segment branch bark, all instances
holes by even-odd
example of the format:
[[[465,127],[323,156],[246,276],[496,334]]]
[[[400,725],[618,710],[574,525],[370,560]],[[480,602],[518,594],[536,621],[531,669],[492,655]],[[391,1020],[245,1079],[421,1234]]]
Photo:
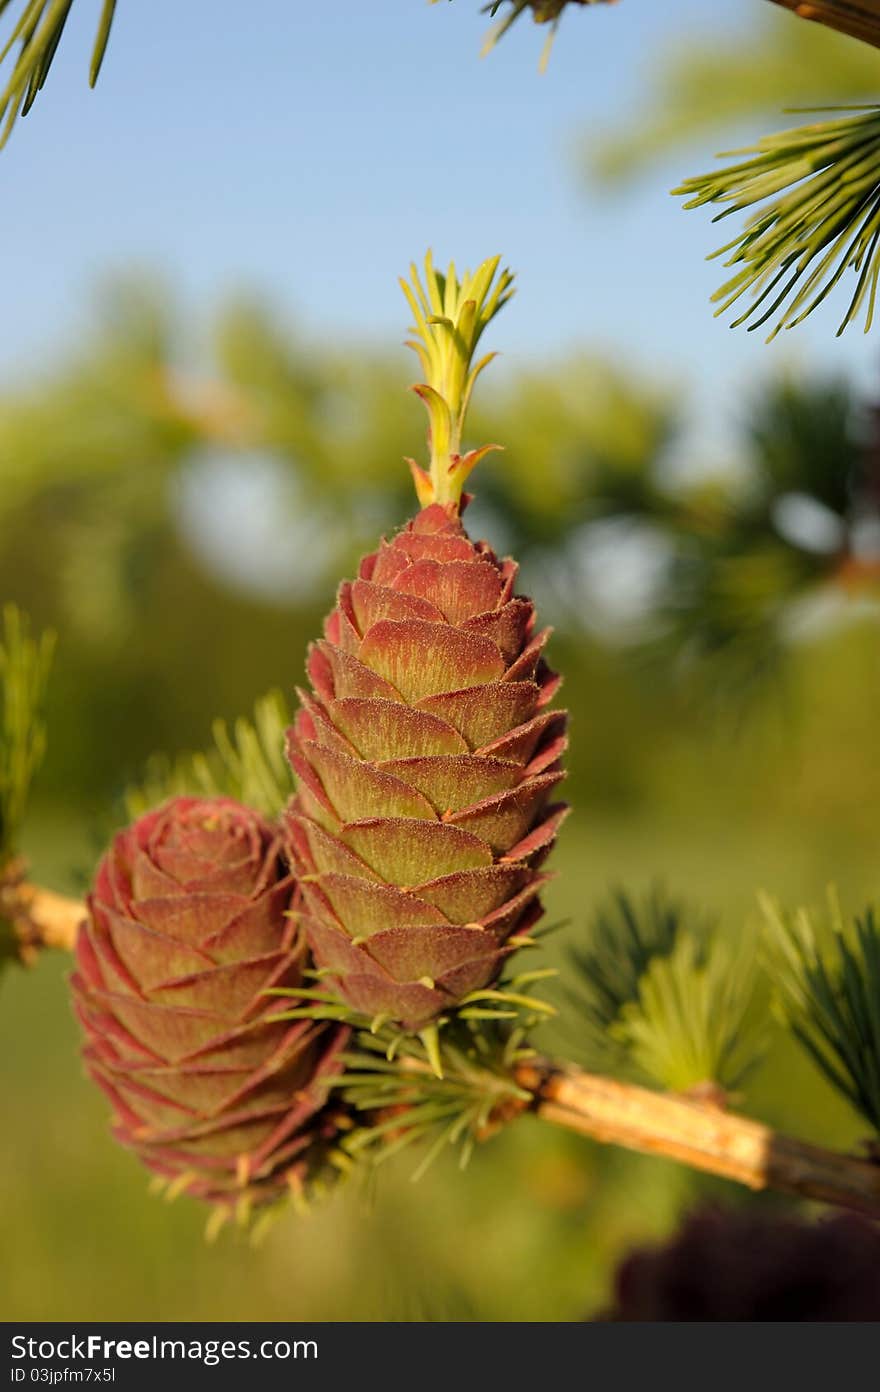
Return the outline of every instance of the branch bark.
[[[727,1112],[718,1105],[654,1091],[551,1063],[531,1063],[518,1068],[517,1082],[534,1095],[533,1111],[544,1119],[602,1142],[651,1155],[662,1156],[758,1190],[768,1189],[837,1205],[874,1218],[880,1218],[880,1164],[821,1148],[776,1132],[761,1123]]]
[[[38,945],[72,951],[75,945],[78,929],[86,914],[85,906],[82,901],[61,895],[50,890],[28,885],[26,889],[27,911],[37,933]]]
[[[802,18],[816,22],[876,47],[880,47],[880,0],[773,0]]]
[[[75,945],[78,929],[86,914],[85,905],[80,901],[34,885],[24,879],[13,877],[0,887],[0,916],[11,924],[13,951],[25,965],[31,964],[42,949],[53,948],[72,951]]]
[[[644,1153],[666,1157],[758,1190],[768,1189],[829,1203],[880,1219],[880,1164],[831,1151],[773,1131],[761,1123],[727,1112],[715,1104],[662,1093],[548,1063],[521,1066],[516,1080],[534,1096],[533,1110],[544,1119],[603,1142]]]

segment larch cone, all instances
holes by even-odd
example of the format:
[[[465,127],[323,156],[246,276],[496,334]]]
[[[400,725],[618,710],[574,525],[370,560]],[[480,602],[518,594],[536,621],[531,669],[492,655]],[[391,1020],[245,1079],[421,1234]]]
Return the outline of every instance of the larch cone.
[[[314,956],[353,1011],[395,1022],[407,1031],[419,1031],[472,992],[495,982],[505,959],[540,916],[543,864],[567,809],[553,798],[564,775],[560,762],[566,743],[566,714],[547,709],[560,683],[541,656],[550,630],[536,631],[534,604],[514,591],[518,566],[467,536],[456,504],[433,503],[360,563],[358,579],[343,583],[321,639],[310,650],[307,666],[312,691],[299,693],[300,709],[289,735],[289,757],[299,785],[286,817],[289,851],[303,894],[303,923]]]
[[[301,986],[308,949],[295,912],[297,887],[285,863],[278,831],[255,812],[228,798],[200,799],[179,797],[140,818],[116,836],[99,865],[84,924],[78,937],[72,985],[75,1009],[83,1028],[85,1068],[111,1101],[115,1135],[153,1171],[191,1195],[224,1206],[263,1203],[304,1184],[334,1135],[324,1080],[337,1071],[346,1030],[306,1020],[277,1020],[281,1002],[267,990]]]

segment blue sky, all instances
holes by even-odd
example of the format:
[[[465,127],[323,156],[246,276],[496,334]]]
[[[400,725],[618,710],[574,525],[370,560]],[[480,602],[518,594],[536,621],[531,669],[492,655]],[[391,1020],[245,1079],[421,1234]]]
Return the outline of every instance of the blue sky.
[[[683,32],[711,24],[724,37],[704,0],[634,0],[566,16],[546,76],[537,71],[543,33],[524,20],[486,60],[478,56],[487,21],[476,0],[428,5],[425,0],[149,0],[122,0],[98,90],[89,92],[85,77],[99,0],[78,0],[47,87],[0,157],[0,195],[4,203],[0,281],[0,382],[64,349],[86,325],[93,288],[110,272],[140,266],[166,276],[198,327],[224,295],[239,288],[262,292],[292,321],[317,336],[352,335],[391,345],[401,342],[407,318],[395,277],[430,244],[440,258],[471,263],[498,249],[519,274],[519,293],[493,333],[508,363],[560,353],[574,344],[601,345],[612,357],[691,382],[699,437],[709,443],[738,414],[748,382],[783,360],[846,366],[868,383],[877,365],[874,344],[855,331],[838,343],[826,316],[772,347],[712,319],[707,302],[719,269],[702,261],[718,234],[701,213],[685,214],[666,191],[678,176],[709,164],[715,141],[653,173],[631,192],[611,200],[590,190],[578,172],[578,143],[633,108],[650,53]],[[735,13],[747,21],[763,16],[764,0],[745,0]]]

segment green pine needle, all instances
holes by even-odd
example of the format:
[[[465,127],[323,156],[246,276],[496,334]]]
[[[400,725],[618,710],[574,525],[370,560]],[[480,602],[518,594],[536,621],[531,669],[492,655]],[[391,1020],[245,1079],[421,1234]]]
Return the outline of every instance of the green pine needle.
[[[585,1036],[590,1050],[599,1058],[609,1052],[610,1032],[626,1005],[637,1000],[640,981],[653,959],[671,954],[685,913],[683,907],[669,898],[658,885],[639,903],[621,889],[615,889],[595,911],[585,946],[570,948],[571,981],[567,987],[567,994],[577,1016],[577,1027]],[[611,1053],[619,1052],[611,1046]]]
[[[542,72],[546,69],[554,40],[563,12],[568,5],[584,6],[596,3],[607,3],[611,0],[491,0],[482,10],[493,18],[505,3],[510,5],[509,11],[490,30],[485,39],[482,52],[484,57],[524,13],[530,10],[535,24],[550,24],[550,31],[540,58],[540,68]]]
[[[299,1019],[330,1020],[347,1024],[353,1030],[369,1035],[377,1041],[390,1065],[406,1049],[419,1047],[436,1077],[442,1079],[447,1038],[456,1038],[461,1027],[473,1031],[473,1022],[487,1022],[491,1031],[494,1022],[513,1022],[504,1026],[508,1035],[513,1029],[522,1037],[557,1013],[555,1007],[533,993],[524,994],[523,988],[556,976],[555,968],[542,968],[502,977],[496,987],[474,991],[414,1035],[383,1015],[371,1017],[347,1004],[333,985],[332,973],[325,970],[307,972],[307,985],[296,988],[270,988],[265,994],[289,999],[295,1004],[272,1019]]]
[[[752,962],[743,951],[737,955],[723,942],[715,939],[708,945],[687,932],[682,932],[669,956],[653,958],[640,981],[638,999],[625,1006],[610,1032],[635,1068],[644,1076],[670,1090],[682,1092],[712,1082],[729,1094],[739,1088],[763,1052],[763,1038],[745,1023],[753,992],[754,975]]]
[[[280,692],[272,691],[255,703],[253,718],[238,717],[230,730],[225,721],[217,720],[213,725],[214,747],[207,752],[183,755],[172,761],[160,755],[150,761],[142,783],[126,790],[125,803],[128,816],[133,819],[175,795],[234,797],[272,820],[282,812],[293,790],[291,773],[285,756],[285,733],[289,720],[288,708]]]
[[[0,149],[6,143],[19,115],[25,116],[45,83],[73,4],[73,0],[24,0],[18,17],[4,46],[0,51],[0,66],[17,49],[11,72],[0,94]],[[89,82],[94,88],[105,55],[116,7],[116,0],[104,0],[90,63]],[[0,0],[0,21],[14,4],[16,0]]]
[[[880,924],[875,909],[871,906],[849,923],[845,922],[835,897],[830,895],[828,921],[818,929],[804,908],[792,915],[785,913],[775,901],[763,895],[761,901],[767,925],[779,1014],[832,1086],[846,1098],[876,1132],[880,1133]]]
[[[418,1033],[433,1073],[439,1079],[443,1079],[443,1068],[440,1054],[439,1033],[438,1026],[434,1024],[425,1028]],[[371,1028],[371,1034],[379,1032]]]
[[[686,209],[715,203],[726,205],[714,221],[760,204],[741,233],[712,255],[726,257],[725,266],[741,268],[712,295],[719,316],[747,293],[752,297],[748,307],[732,322],[732,328],[746,323],[751,331],[775,319],[768,342],[783,328],[794,328],[825,300],[849,272],[856,278],[849,305],[838,327],[838,335],[864,310],[865,332],[872,326],[880,271],[880,106],[844,108],[854,114],[765,136],[753,147],[728,153],[752,156],[719,170],[685,180],[673,193],[687,196]]]
[[[728,1092],[737,1087],[762,1052],[762,1040],[748,1018],[753,990],[753,969],[746,951],[734,954],[705,919],[656,888],[640,902],[618,889],[597,911],[588,945],[569,954],[576,979],[567,992],[572,1006],[565,1019],[577,1029],[577,1046],[591,1065],[627,1072],[677,1092],[712,1082]]]
[[[90,65],[89,80],[90,87],[94,88],[97,82],[103,64],[116,7],[116,0],[104,0],[97,33],[92,53]]]
[[[389,1061],[386,1041],[363,1030],[356,1038],[354,1047],[343,1057],[344,1073],[332,1083],[361,1119],[342,1144],[351,1158],[379,1166],[412,1145],[425,1145],[425,1151],[411,1179],[418,1180],[446,1148],[458,1149],[460,1166],[466,1166],[476,1142],[504,1120],[506,1113],[528,1105],[532,1096],[517,1085],[512,1074],[516,1065],[534,1056],[525,1044],[523,1030],[458,1023],[428,1039],[410,1036],[396,1039],[394,1061]]]
[[[325,1081],[358,1115],[358,1125],[344,1138],[343,1147],[352,1160],[366,1159],[375,1166],[414,1144],[425,1143],[428,1148],[413,1178],[419,1178],[445,1147],[458,1148],[461,1165],[466,1164],[475,1143],[504,1121],[512,1103],[527,1105],[531,1096],[517,1085],[512,1074],[517,1064],[535,1056],[527,1041],[528,1032],[549,1009],[540,999],[506,1011],[463,1006],[412,1035],[388,1020],[371,1020],[348,1007],[332,990],[310,984],[320,974],[312,972],[303,988],[274,988],[265,994],[304,1002],[268,1018],[330,1020],[350,1025],[355,1043],[343,1058],[341,1074]],[[477,993],[506,1000],[517,988],[554,974],[546,969],[523,973],[491,992]]]
[[[43,712],[46,686],[55,643],[54,633],[45,632],[37,638],[30,637],[28,620],[12,603],[3,609],[3,626],[0,635],[0,868],[15,855],[32,780],[44,756],[46,744],[46,730]]]

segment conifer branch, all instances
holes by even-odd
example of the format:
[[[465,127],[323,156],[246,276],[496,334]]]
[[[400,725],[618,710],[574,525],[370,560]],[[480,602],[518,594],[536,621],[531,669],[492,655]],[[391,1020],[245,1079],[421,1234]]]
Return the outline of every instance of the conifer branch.
[[[491,50],[499,40],[523,14],[530,13],[535,24],[549,26],[549,33],[540,60],[541,71],[545,71],[555,36],[563,13],[569,5],[581,7],[598,3],[614,3],[614,0],[491,0],[482,9],[493,18],[502,10],[504,15],[491,28],[484,41],[483,56]]]
[[[802,19],[814,22],[880,48],[880,0],[772,0]],[[536,24],[550,26],[551,34],[541,62],[545,65],[550,44],[565,10],[570,6],[584,7],[602,0],[491,0],[483,9],[494,18],[501,11],[503,16],[491,29],[485,44],[484,52],[492,48],[521,16],[529,13]]]
[[[772,0],[802,18],[815,22],[872,45],[880,48],[880,0]]]
[[[748,307],[733,320],[732,327],[747,323],[751,331],[775,319],[769,338],[802,322],[847,277],[852,287],[849,306],[839,325],[838,335],[864,310],[865,333],[871,328],[880,278],[880,109],[874,104],[831,119],[762,137],[754,146],[733,153],[747,157],[716,171],[686,179],[673,193],[687,197],[684,207],[721,206],[714,222],[750,208],[754,209],[741,232],[711,255],[738,269],[711,297],[721,315],[745,294]]]
[[[761,1123],[729,1112],[708,1102],[662,1093],[548,1062],[523,1064],[516,1072],[516,1082],[534,1095],[533,1112],[543,1119],[597,1140],[638,1152],[668,1158],[756,1190],[770,1190],[832,1204],[880,1219],[880,1164],[825,1149],[776,1132]]]
[[[33,965],[40,951],[49,948],[73,951],[79,926],[85,917],[86,910],[82,901],[30,884],[12,863],[5,868],[0,883],[0,948],[4,935],[7,939],[5,951],[0,951],[0,966],[7,957],[17,958],[25,966]]]
[[[48,889],[30,885],[23,887],[22,901],[35,932],[34,946],[72,951],[75,945],[77,933],[86,913],[85,905],[79,900]]]
[[[658,1092],[554,1062],[531,1059],[516,1066],[511,1079],[516,1089],[532,1098],[531,1107],[509,1107],[502,1120],[512,1120],[528,1109],[540,1118],[604,1143],[672,1160],[757,1190],[770,1190],[835,1205],[880,1219],[880,1164],[826,1149],[777,1132],[761,1123],[727,1111],[710,1101]],[[30,917],[39,935],[33,946],[72,948],[86,908],[81,902],[33,885],[24,887]],[[489,1124],[487,1136],[496,1129]]]

